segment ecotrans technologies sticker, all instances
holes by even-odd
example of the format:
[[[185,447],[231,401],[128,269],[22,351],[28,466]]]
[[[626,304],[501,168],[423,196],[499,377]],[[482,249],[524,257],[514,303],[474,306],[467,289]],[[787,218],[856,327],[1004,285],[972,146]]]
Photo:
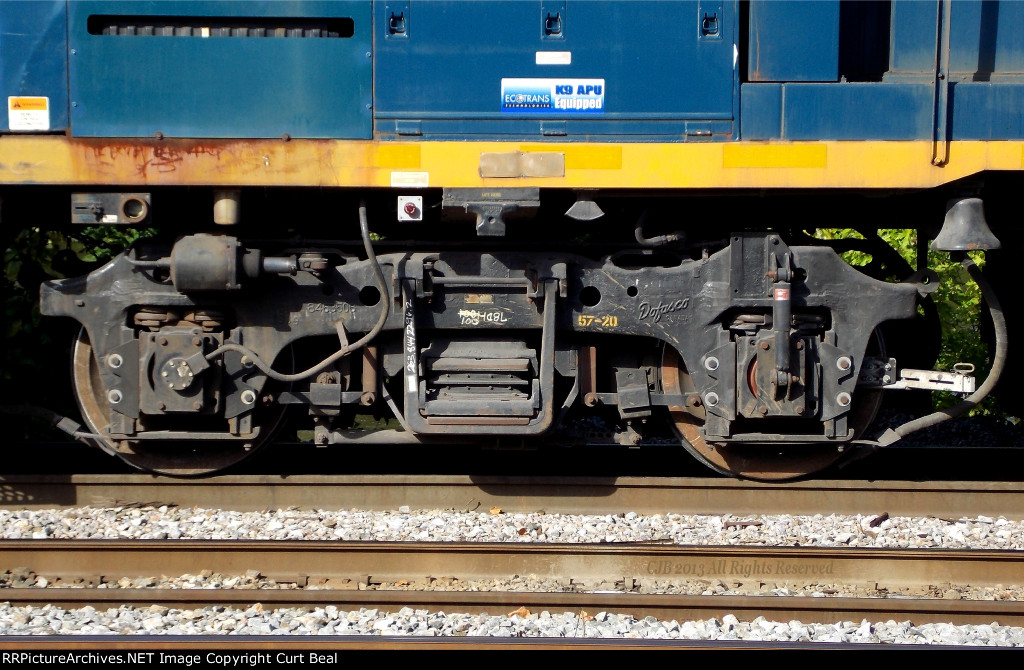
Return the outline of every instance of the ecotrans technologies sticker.
[[[605,83],[603,79],[506,78],[501,80],[501,109],[502,113],[563,114],[603,114],[605,110]]]

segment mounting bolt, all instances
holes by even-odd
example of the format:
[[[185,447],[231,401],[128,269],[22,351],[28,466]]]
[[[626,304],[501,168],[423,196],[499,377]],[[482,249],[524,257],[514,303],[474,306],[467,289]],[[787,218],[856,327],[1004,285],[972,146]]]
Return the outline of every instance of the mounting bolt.
[[[850,405],[852,400],[850,393],[844,391],[837,394],[836,398],[836,402],[841,406],[845,407]]]
[[[708,371],[714,371],[718,369],[720,362],[715,356],[710,356],[705,359],[704,366]]]
[[[710,407],[714,407],[718,405],[720,401],[719,395],[715,392],[710,392],[704,396],[704,401],[706,405]]]
[[[161,346],[167,346],[168,344],[168,339],[165,337],[161,337],[157,340]]]
[[[839,370],[844,371],[849,371],[852,367],[852,359],[847,356],[841,356],[836,361],[836,365]]]
[[[107,397],[108,401],[112,404],[118,404],[123,400],[123,396],[122,392],[116,389],[112,389],[107,393]]]
[[[108,366],[113,369],[120,368],[123,363],[123,358],[118,354],[114,353],[109,355],[107,359]]]
[[[243,355],[240,362],[244,368],[251,368],[254,366],[254,362],[247,356]]]
[[[241,393],[241,401],[247,405],[251,405],[255,403],[256,397],[256,393],[249,388]]]
[[[770,349],[770,345],[766,340],[765,342],[761,342],[760,347],[762,350],[766,351]]]

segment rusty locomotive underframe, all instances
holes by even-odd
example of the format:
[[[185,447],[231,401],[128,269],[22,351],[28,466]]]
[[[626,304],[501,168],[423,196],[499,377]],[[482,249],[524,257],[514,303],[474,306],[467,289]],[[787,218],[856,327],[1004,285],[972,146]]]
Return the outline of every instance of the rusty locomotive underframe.
[[[375,253],[364,208],[360,210],[363,250],[316,241],[293,247],[286,241],[235,236],[231,231],[188,234],[172,242],[144,241],[85,277],[48,282],[42,289],[42,313],[75,318],[83,326],[73,354],[76,391],[93,441],[141,469],[180,475],[206,474],[234,464],[268,441],[287,410],[301,409],[320,444],[454,441],[487,438],[589,443],[597,440],[633,446],[674,440],[710,466],[726,473],[770,479],[799,476],[833,463],[873,420],[883,388],[901,388],[919,377],[888,356],[878,333],[883,322],[913,318],[933,276],[925,271],[900,284],[876,280],[849,266],[828,246],[789,245],[777,231],[741,231],[694,254],[675,248],[673,234],[644,239],[640,221],[636,236],[640,248],[595,256],[554,250],[519,251],[490,246],[459,245]],[[504,235],[505,219],[519,207],[509,202],[464,209],[476,216],[479,239]],[[367,432],[353,427],[352,418],[361,412],[392,418],[397,428]],[[936,375],[931,387],[974,381],[962,375]],[[331,355],[310,362],[308,352],[326,350]]]

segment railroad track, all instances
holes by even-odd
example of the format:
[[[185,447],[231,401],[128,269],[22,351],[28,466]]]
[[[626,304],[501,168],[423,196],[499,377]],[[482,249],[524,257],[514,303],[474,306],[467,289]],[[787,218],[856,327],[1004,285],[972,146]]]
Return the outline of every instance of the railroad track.
[[[760,616],[774,621],[901,621],[1024,626],[1024,601],[904,597],[966,584],[976,587],[1020,585],[1024,578],[1024,551],[885,550],[849,547],[684,546],[661,543],[601,544],[290,541],[133,540],[129,541],[59,540],[0,540],[0,568],[35,572],[53,584],[80,588],[8,588],[2,595],[13,606],[95,608],[160,606],[184,611],[217,606],[243,610],[259,601],[262,608],[415,610],[503,614],[521,610],[588,613],[607,612],[666,620],[706,620],[731,614],[748,621]],[[609,513],[752,514],[878,514],[960,518],[978,516],[1024,518],[1024,485],[1019,483],[807,482],[779,486],[724,479],[580,479],[442,476],[223,477],[194,481],[136,475],[26,476],[0,477],[1,508],[34,509],[88,505],[138,507],[163,504],[248,511],[294,507],[321,508],[480,510],[499,508],[504,512]],[[227,575],[258,574],[278,588],[240,589],[107,588],[123,577],[198,574],[205,570]],[[771,595],[774,587],[790,583],[846,584],[877,597],[798,597]],[[467,584],[506,579],[515,575],[540,575],[557,583],[543,591],[508,590],[466,591]],[[672,590],[672,584],[689,580],[721,580],[741,590],[710,596]],[[0,638],[0,647],[16,643],[20,638]]]
[[[613,514],[628,510],[643,514],[879,514],[960,518],[982,515],[1024,520],[1024,482],[811,481],[782,484],[768,484],[720,478],[660,478],[630,477],[588,478],[405,475],[299,476],[244,475],[215,477],[201,480],[176,479],[137,475],[0,475],[0,509],[32,509],[83,506],[165,505],[247,511],[290,508],[389,510],[401,508],[482,511],[495,507],[507,512],[527,512]]]
[[[899,595],[902,590],[954,583],[989,586],[1019,583],[1024,571],[1024,552],[778,547],[701,547],[655,544],[504,544],[500,543],[251,541],[106,541],[11,540],[0,542],[0,564],[23,566],[54,584],[78,585],[82,588],[10,588],[2,596],[13,605],[108,608],[128,604],[138,607],[156,605],[186,609],[213,606],[247,607],[258,601],[264,608],[315,607],[398,609],[403,607],[475,613],[495,610],[612,611],[633,616],[683,620],[725,616],[830,622],[850,620],[912,620],[916,623],[940,622],[1024,625],[1024,602],[886,597],[869,598],[693,595],[637,593],[642,584],[691,579],[726,579],[748,584],[816,581],[837,584],[869,584],[875,593]],[[258,574],[277,583],[305,588],[245,589],[94,588],[101,582],[113,584],[123,577],[196,574],[206,569],[225,574]],[[430,590],[425,584],[483,582],[527,574],[563,580],[563,592]],[[615,585],[619,592],[594,591],[592,585]]]

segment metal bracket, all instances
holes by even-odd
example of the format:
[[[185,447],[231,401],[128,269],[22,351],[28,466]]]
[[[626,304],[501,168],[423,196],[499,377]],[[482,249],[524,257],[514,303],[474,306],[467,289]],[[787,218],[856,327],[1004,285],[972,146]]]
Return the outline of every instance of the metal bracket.
[[[620,369],[615,371],[618,402],[618,408],[620,415],[623,419],[651,416],[651,401],[649,389],[649,383],[645,369]]]
[[[450,188],[443,191],[442,205],[446,210],[461,209],[476,216],[476,228],[478,236],[505,236],[506,217],[515,212],[527,213],[523,210],[537,210],[540,205],[539,187],[528,187],[526,188],[491,188],[487,189],[469,188]]]
[[[887,360],[869,358],[864,361],[857,386],[864,387],[883,388],[887,390],[905,390],[914,389],[940,391],[968,394],[976,390],[976,380],[973,375],[974,365],[959,363],[954,366],[954,371],[950,372],[902,368],[898,368],[896,360],[891,358]]]
[[[71,222],[75,224],[91,225],[106,224],[127,225],[140,224],[146,220],[149,214],[151,198],[150,193],[72,193]]]

